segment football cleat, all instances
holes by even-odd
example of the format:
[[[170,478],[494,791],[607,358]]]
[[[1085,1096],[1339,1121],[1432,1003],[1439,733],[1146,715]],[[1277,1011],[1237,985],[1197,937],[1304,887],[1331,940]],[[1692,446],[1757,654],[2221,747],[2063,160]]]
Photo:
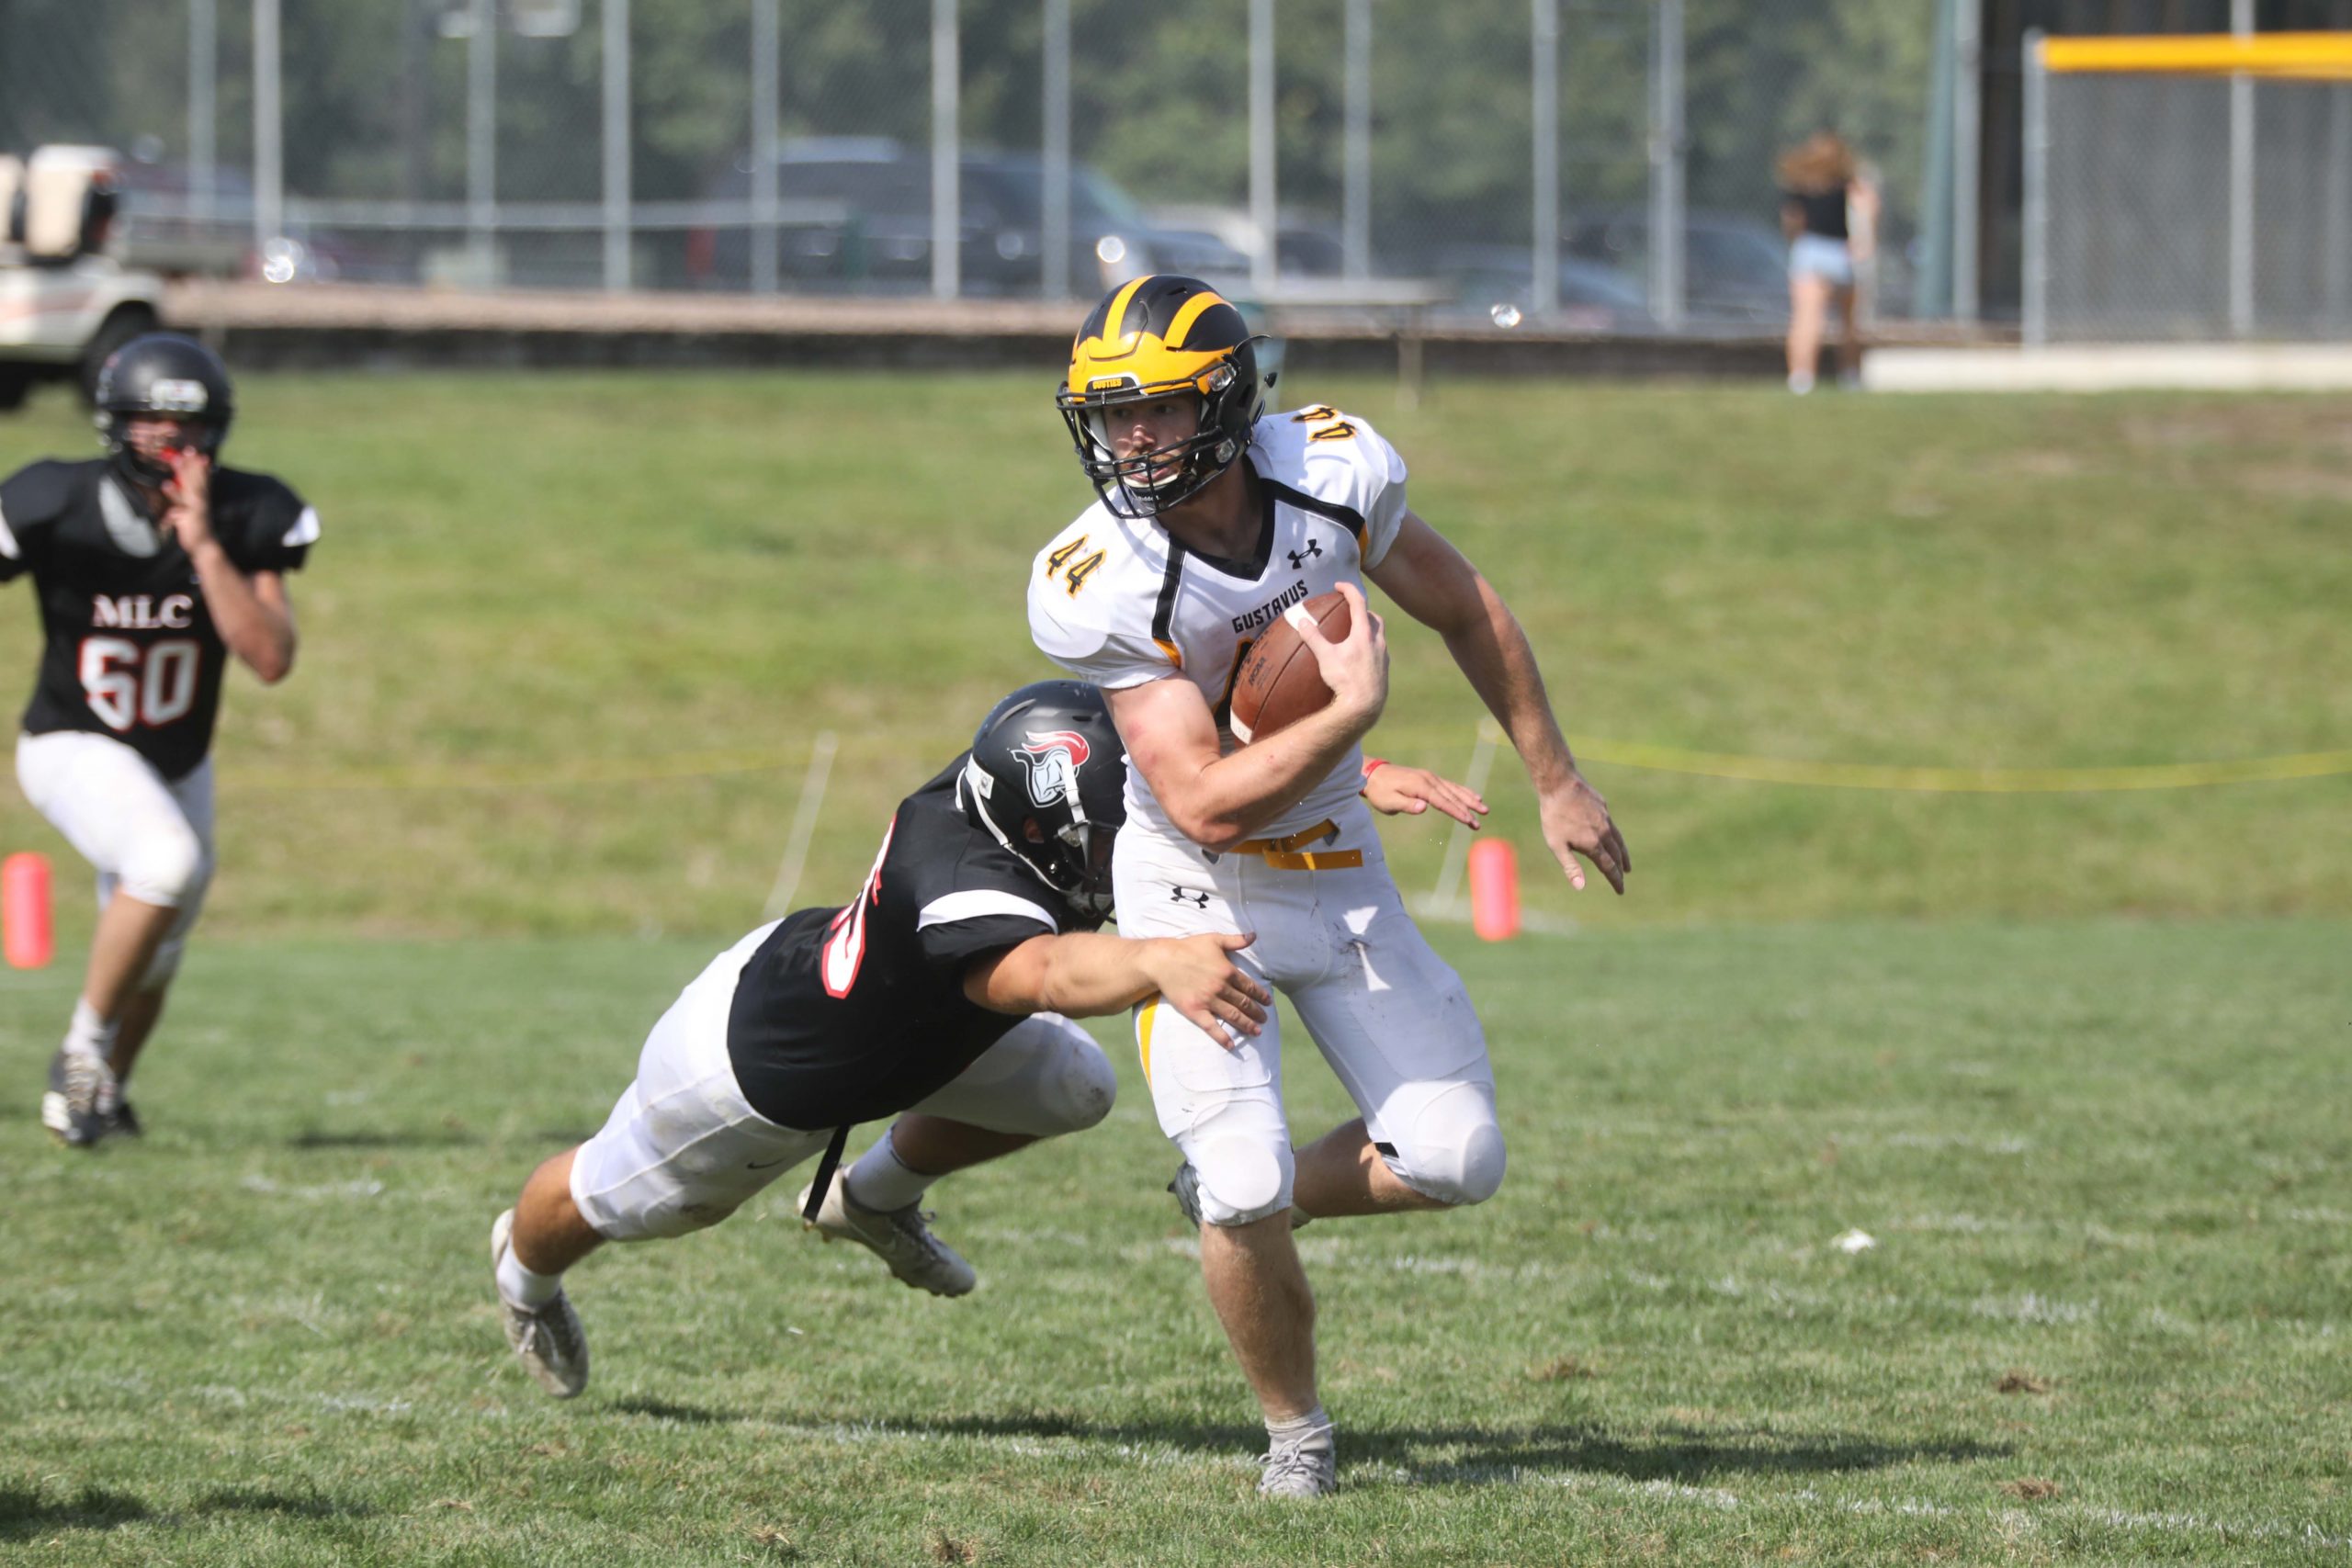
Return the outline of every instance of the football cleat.
[[[1188,1161],[1182,1164],[1166,1189],[1175,1199],[1185,1220],[1197,1230],[1202,1224],[1198,1189],[1198,1176],[1196,1168]],[[1293,1232],[1311,1223],[1311,1217],[1294,1207],[1290,1211],[1293,1217]]]
[[[581,1393],[588,1381],[590,1359],[582,1325],[563,1292],[536,1309],[526,1309],[507,1301],[495,1286],[495,1271],[509,1251],[514,1211],[509,1209],[495,1221],[491,1240],[494,1293],[499,1303],[507,1342],[528,1371],[546,1392],[556,1398],[571,1398]]]
[[[1328,1427],[1296,1442],[1274,1446],[1261,1460],[1262,1472],[1258,1490],[1261,1496],[1307,1499],[1336,1492],[1336,1447],[1331,1429]]]
[[[41,1101],[41,1121],[51,1133],[68,1146],[88,1147],[115,1129],[111,1123],[121,1112],[120,1092],[108,1064],[94,1053],[60,1049],[51,1063],[48,1088]]]
[[[894,1276],[906,1284],[941,1296],[955,1297],[969,1292],[976,1285],[977,1274],[969,1263],[929,1231],[926,1215],[914,1203],[894,1211],[870,1210],[856,1203],[846,1192],[846,1171],[836,1171],[815,1219],[808,1224],[829,1242],[836,1236],[856,1242],[879,1256]],[[805,1187],[796,1200],[796,1211],[806,1213],[810,1189]]]
[[[107,1136],[143,1137],[143,1127],[129,1100],[119,1099],[110,1112],[101,1112]]]
[[[1175,1199],[1185,1220],[1197,1230],[1203,1224],[1199,1204],[1197,1170],[1190,1162],[1183,1162],[1166,1189]]]

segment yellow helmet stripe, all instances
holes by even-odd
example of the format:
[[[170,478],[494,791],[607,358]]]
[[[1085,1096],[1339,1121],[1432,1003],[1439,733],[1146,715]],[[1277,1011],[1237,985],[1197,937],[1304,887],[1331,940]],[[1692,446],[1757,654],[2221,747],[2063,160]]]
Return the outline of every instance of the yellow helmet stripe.
[[[1124,287],[1114,298],[1106,317],[1101,337],[1105,343],[1115,345],[1123,336],[1124,320],[1128,305],[1135,295],[1150,278],[1147,276],[1133,280]]]
[[[1226,301],[1213,292],[1204,290],[1191,298],[1180,308],[1162,340],[1171,348],[1181,348],[1191,326],[1204,312]]]

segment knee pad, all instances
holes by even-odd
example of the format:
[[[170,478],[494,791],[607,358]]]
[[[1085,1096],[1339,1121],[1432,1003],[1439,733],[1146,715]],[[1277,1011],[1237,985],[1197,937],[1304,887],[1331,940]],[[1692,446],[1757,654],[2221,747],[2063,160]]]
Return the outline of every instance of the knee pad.
[[[1414,1120],[1409,1136],[1398,1142],[1396,1154],[1384,1156],[1392,1171],[1415,1190],[1449,1206],[1476,1204],[1492,1197],[1501,1185],[1506,1170],[1506,1146],[1487,1096],[1479,1086],[1459,1085],[1430,1102]]]
[[[1043,1072],[1036,1094],[1038,1109],[1050,1125],[1043,1130],[1045,1135],[1081,1131],[1102,1122],[1114,1104],[1118,1077],[1108,1057],[1091,1038],[1073,1027]]]
[[[1102,1121],[1114,1104],[1117,1089],[1116,1073],[1105,1054],[1082,1029],[1067,1020],[1039,1016],[1023,1024],[941,1094],[913,1108],[1002,1133],[1049,1137],[1084,1130]]]
[[[1271,1147],[1253,1140],[1229,1136],[1210,1139],[1186,1151],[1197,1176],[1201,1214],[1204,1223],[1223,1226],[1245,1225],[1290,1207],[1294,1175],[1293,1155],[1285,1144]]]
[[[132,850],[117,874],[119,891],[143,903],[164,908],[177,908],[201,890],[210,870],[202,844],[194,832],[181,826],[147,834]]]

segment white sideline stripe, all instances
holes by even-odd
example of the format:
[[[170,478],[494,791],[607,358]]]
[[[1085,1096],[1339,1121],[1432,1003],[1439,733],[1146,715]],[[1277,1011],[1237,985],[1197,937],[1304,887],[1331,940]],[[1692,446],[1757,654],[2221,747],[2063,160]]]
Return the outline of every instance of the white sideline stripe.
[[[320,521],[314,507],[306,504],[299,516],[281,541],[282,547],[291,547],[313,544],[321,536]]]
[[[1058,932],[1058,922],[1044,908],[1013,895],[995,890],[980,889],[953,893],[933,901],[920,912],[917,930],[991,915],[1009,915],[1034,919],[1051,931]]]
[[[309,1200],[358,1198],[371,1198],[383,1194],[387,1189],[381,1181],[366,1179],[337,1184],[286,1187],[266,1176],[255,1173],[245,1176],[240,1184],[243,1190],[266,1196],[279,1196]]]
[[[1464,897],[1442,898],[1434,894],[1412,896],[1408,903],[1417,920],[1428,923],[1467,926],[1473,923],[1470,902]],[[1556,916],[1539,911],[1522,909],[1520,919],[1521,934],[1562,937],[1576,935],[1579,928],[1574,918]],[[1456,825],[1457,829],[1466,835],[1467,829]]]
[[[2018,348],[1881,348],[1864,354],[1861,375],[1866,390],[1899,392],[2101,391],[2155,389],[2221,390],[2337,390],[2352,389],[2352,348],[2321,344],[2073,344]]]

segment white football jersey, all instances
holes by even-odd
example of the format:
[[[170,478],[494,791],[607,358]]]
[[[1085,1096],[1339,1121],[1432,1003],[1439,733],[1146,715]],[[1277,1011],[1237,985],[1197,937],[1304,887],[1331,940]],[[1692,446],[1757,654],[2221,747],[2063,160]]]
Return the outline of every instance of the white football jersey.
[[[1192,681],[1223,726],[1233,677],[1250,646],[1283,611],[1345,581],[1363,586],[1363,570],[1380,562],[1397,535],[1406,509],[1406,465],[1366,422],[1325,405],[1262,417],[1253,428],[1247,456],[1261,482],[1266,510],[1256,551],[1247,561],[1194,554],[1151,520],[1121,518],[1098,500],[1035,558],[1028,583],[1029,626],[1039,650],[1075,676],[1112,690],[1174,677]],[[1361,754],[1353,750],[1306,799],[1259,831],[1269,838],[1297,831],[1336,816],[1360,789]],[[1130,828],[1177,837],[1138,771],[1130,768],[1126,789]]]

